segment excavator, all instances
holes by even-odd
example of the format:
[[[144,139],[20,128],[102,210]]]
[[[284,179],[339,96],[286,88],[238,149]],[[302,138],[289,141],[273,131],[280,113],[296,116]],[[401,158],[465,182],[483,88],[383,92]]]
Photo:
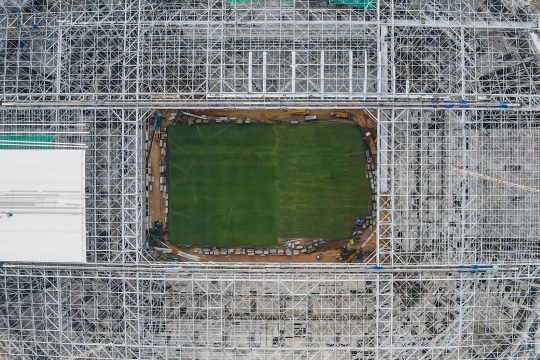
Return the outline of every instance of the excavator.
[[[351,263],[354,262],[359,256],[362,260],[363,258],[363,251],[362,246],[355,251],[355,252],[350,255],[346,261],[347,263]]]
[[[348,259],[348,258],[350,254],[350,250],[345,246],[335,255],[335,258],[341,260]]]

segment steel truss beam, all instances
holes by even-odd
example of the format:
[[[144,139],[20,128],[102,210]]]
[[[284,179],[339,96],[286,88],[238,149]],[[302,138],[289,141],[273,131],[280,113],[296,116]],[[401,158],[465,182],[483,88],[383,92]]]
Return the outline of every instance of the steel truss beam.
[[[4,264],[0,269],[0,357],[19,359],[217,358],[306,359],[531,358],[540,355],[538,298],[540,201],[536,193],[505,185],[504,181],[538,189],[540,120],[538,13],[527,1],[439,0],[382,0],[371,10],[305,0],[232,3],[221,1],[46,1],[11,0],[0,2],[0,135],[51,134],[56,147],[86,147],[88,265]],[[144,170],[148,117],[156,108],[366,108],[376,114],[378,135],[377,266],[298,265],[150,264],[145,260],[144,231],[148,226],[146,181]],[[473,178],[453,167],[480,174]]]
[[[340,359],[360,356],[377,358],[438,357],[509,357],[536,336],[533,324],[538,322],[538,285],[528,277],[539,270],[536,266],[526,266],[493,274],[430,270],[406,273],[342,272],[331,267],[305,272],[280,270],[269,273],[264,266],[251,266],[248,271],[232,266],[217,272],[212,267],[190,265],[168,269],[127,267],[121,270],[103,266],[48,267],[30,266],[1,268],[0,279],[3,286],[1,309],[5,320],[3,329],[11,340],[9,344],[0,343],[1,353],[34,357],[65,358],[85,354],[94,358],[187,357],[196,358],[237,357],[294,359],[298,357]],[[532,354],[530,347],[523,354]]]

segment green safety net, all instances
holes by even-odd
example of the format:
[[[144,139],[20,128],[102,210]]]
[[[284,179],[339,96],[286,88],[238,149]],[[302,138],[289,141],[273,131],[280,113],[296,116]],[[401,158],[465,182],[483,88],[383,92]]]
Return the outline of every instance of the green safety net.
[[[335,4],[341,4],[355,8],[368,10],[375,11],[376,9],[376,1],[374,0],[326,0],[330,3]]]
[[[51,149],[54,136],[50,135],[0,135],[0,149]]]

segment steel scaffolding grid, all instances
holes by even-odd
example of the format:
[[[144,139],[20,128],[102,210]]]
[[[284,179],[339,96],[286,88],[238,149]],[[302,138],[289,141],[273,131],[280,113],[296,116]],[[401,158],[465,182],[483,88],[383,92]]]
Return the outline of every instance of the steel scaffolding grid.
[[[413,269],[388,267],[381,271],[362,266],[352,270],[346,266],[332,265],[315,269],[306,269],[305,265],[273,268],[263,265],[235,266],[186,264],[181,266],[153,267],[123,267],[107,265],[56,267],[21,265],[2,269],[3,300],[1,304],[6,334],[11,342],[2,346],[3,353],[16,357],[18,351],[29,357],[63,358],[80,356],[86,358],[262,358],[329,358],[334,359],[369,358],[514,358],[534,356],[538,349],[538,284],[529,280],[539,274],[537,267],[501,268],[497,274],[475,273],[448,267]]]
[[[54,148],[86,148],[87,265],[2,264],[0,268],[0,357],[18,359],[140,358],[229,359],[393,359],[534,358],[540,355],[539,303],[540,241],[540,120],[538,11],[530,1],[438,0],[383,0],[366,9],[312,0],[235,2],[207,1],[66,1],[0,0],[0,136],[51,135]],[[146,259],[145,232],[148,227],[148,187],[145,171],[148,117],[156,109],[196,108],[201,109],[339,108],[365,108],[377,120],[377,238],[376,265],[272,264],[155,264]]]

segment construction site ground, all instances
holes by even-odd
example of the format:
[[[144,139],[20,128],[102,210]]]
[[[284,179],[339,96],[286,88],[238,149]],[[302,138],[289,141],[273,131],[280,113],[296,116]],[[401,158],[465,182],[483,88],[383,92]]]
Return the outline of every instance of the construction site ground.
[[[269,255],[265,256],[255,255],[207,255],[195,254],[194,247],[179,247],[168,243],[168,235],[165,221],[166,213],[165,200],[159,186],[159,178],[166,175],[160,174],[159,163],[166,164],[165,159],[161,154],[161,149],[158,141],[153,141],[149,158],[149,164],[151,164],[151,174],[154,179],[153,188],[149,195],[149,210],[151,221],[162,220],[164,225],[164,241],[171,249],[199,256],[201,261],[218,262],[286,262],[292,263],[319,262],[326,262],[339,263],[344,261],[335,257],[345,245],[354,253],[358,248],[363,247],[364,261],[370,262],[374,259],[370,254],[376,247],[376,228],[366,230],[357,240],[353,246],[349,244],[349,239],[334,241],[329,241],[318,247],[316,251],[310,254],[304,254],[288,256]],[[180,116],[181,111],[197,115],[206,115],[209,120],[221,117],[235,118],[245,120],[249,117],[252,123],[288,123],[295,121],[304,122],[304,115],[296,115],[283,110],[161,110],[157,109],[162,115],[162,134],[164,133],[163,129],[175,123],[187,123],[187,120],[182,120]],[[375,131],[376,123],[373,118],[363,110],[346,110],[351,116],[350,120],[333,118],[329,117],[329,110],[309,110],[309,115],[313,115],[322,120],[330,120],[338,122],[348,122],[352,121],[358,125],[365,131]],[[176,120],[168,120],[171,113],[177,113]],[[316,259],[316,255],[321,255],[320,260]],[[180,256],[179,260],[186,260]],[[149,118],[149,122],[153,121]]]

